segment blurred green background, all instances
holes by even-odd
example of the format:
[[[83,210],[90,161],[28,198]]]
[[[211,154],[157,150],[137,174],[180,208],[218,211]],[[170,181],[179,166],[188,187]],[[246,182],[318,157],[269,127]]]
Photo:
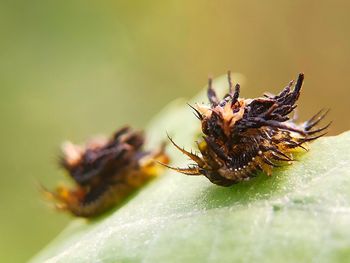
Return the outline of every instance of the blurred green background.
[[[242,96],[250,97],[259,96],[265,91],[277,92],[301,71],[306,73],[306,81],[299,105],[300,118],[305,119],[322,107],[332,108],[330,117],[334,122],[330,134],[336,134],[349,129],[349,102],[350,22],[348,1],[242,1],[182,1],[108,1],[0,0],[0,120],[1,155],[0,196],[0,262],[22,262],[28,259],[52,239],[71,220],[70,216],[50,210],[41,199],[36,187],[38,181],[50,187],[65,179],[56,163],[60,143],[67,138],[80,143],[95,134],[108,134],[125,123],[141,128],[164,106],[176,97],[189,97],[197,93],[205,84],[208,75],[219,76],[229,69],[243,74],[246,79],[242,88]]]

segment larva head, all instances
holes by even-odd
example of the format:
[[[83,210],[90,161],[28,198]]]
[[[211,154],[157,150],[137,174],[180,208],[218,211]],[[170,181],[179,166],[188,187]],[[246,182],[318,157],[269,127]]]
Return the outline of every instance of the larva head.
[[[61,166],[71,174],[80,173],[84,173],[86,169],[85,164],[87,158],[107,145],[108,139],[104,137],[96,137],[92,139],[85,145],[76,145],[69,141],[64,142],[61,148],[62,154],[60,157],[60,162]]]
[[[143,137],[142,133],[133,131],[129,128],[125,127],[116,132],[112,138],[98,137],[94,138],[84,145],[75,145],[69,142],[65,143],[62,148],[63,154],[61,158],[61,165],[78,184],[87,185],[103,180],[114,175],[118,171],[123,169],[136,161],[134,154],[139,150],[143,143]]]
[[[211,137],[216,138],[216,140],[224,142],[228,139],[232,137],[232,133],[237,122],[243,118],[244,113],[246,104],[246,100],[239,98],[240,85],[237,83],[234,89],[231,81],[230,72],[228,74],[229,89],[229,93],[225,95],[223,99],[220,101],[212,87],[212,81],[209,79],[208,96],[210,102],[210,106],[204,105],[196,105],[196,111],[198,116],[202,123],[202,130],[204,134]]]

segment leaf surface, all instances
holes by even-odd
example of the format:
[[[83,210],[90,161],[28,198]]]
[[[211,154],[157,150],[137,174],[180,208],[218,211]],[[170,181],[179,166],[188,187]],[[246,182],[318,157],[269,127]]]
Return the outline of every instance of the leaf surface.
[[[324,137],[312,144],[309,152],[301,155],[298,161],[291,166],[275,169],[272,177],[262,174],[251,180],[226,188],[211,184],[205,177],[185,176],[168,170],[160,177],[149,184],[118,208],[95,220],[76,219],[50,244],[30,262],[143,262],[147,263],[160,262],[350,262],[350,131],[334,137]],[[150,124],[148,130],[149,148],[165,139],[165,130],[169,133],[179,145],[195,149],[194,140],[199,133],[199,123],[193,115],[185,100],[177,100],[165,108]],[[175,165],[184,166],[190,162],[169,145],[168,150]],[[203,92],[192,102],[207,102]],[[218,79],[215,86],[225,87],[223,79]]]

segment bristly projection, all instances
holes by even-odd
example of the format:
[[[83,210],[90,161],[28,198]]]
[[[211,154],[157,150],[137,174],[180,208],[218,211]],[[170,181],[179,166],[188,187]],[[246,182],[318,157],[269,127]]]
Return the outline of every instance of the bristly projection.
[[[330,123],[322,128],[316,128],[317,124],[324,118],[328,111],[321,111],[307,121],[301,124],[297,124],[288,116],[295,110],[304,79],[304,74],[299,74],[297,82],[291,81],[278,95],[264,94],[264,97],[252,99],[239,98],[240,84],[233,86],[229,71],[228,75],[229,93],[220,101],[212,87],[212,80],[209,78],[208,97],[211,106],[201,105],[191,106],[197,118],[201,121],[203,140],[197,143],[201,156],[179,147],[169,136],[172,143],[183,153],[195,162],[187,168],[170,168],[187,175],[205,175],[212,183],[223,186],[229,186],[243,180],[247,180],[255,176],[257,170],[262,170],[268,175],[272,175],[272,168],[286,164],[291,164],[293,160],[293,153],[299,148],[307,150],[307,143],[316,139],[326,134],[325,130],[329,127]]]
[[[89,142],[84,146],[75,145],[69,142],[63,144],[63,155],[61,158],[61,165],[68,173],[75,183],[75,187],[71,188],[61,186],[52,192],[44,189],[47,196],[54,201],[56,208],[68,211],[77,216],[84,217],[92,217],[100,214],[114,205],[119,203],[123,200],[131,193],[142,186],[151,179],[159,174],[161,167],[156,161],[168,163],[168,158],[164,152],[164,145],[153,151],[143,151],[144,138],[142,133],[134,131],[127,127],[117,131],[111,139],[97,138]]]

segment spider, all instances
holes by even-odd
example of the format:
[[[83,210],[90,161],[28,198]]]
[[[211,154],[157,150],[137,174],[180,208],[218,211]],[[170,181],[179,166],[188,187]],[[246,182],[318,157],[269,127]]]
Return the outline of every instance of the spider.
[[[68,173],[75,183],[75,188],[69,188],[65,186],[60,186],[54,191],[49,191],[44,188],[44,191],[49,198],[54,201],[56,208],[68,211],[73,214],[80,217],[92,217],[98,215],[122,201],[131,193],[160,173],[160,166],[153,160],[168,163],[168,158],[164,152],[164,145],[153,151],[143,151],[144,137],[141,132],[134,131],[128,127],[124,127],[116,132],[110,139],[95,138],[83,146],[75,145],[69,142],[63,145],[63,154],[61,157],[60,164]]]
[[[241,85],[237,84],[233,87],[230,72],[228,72],[229,93],[220,100],[212,86],[212,80],[209,79],[207,95],[210,102],[209,106],[196,104],[196,107],[190,106],[201,123],[201,127],[204,139],[196,143],[201,155],[187,151],[179,146],[168,136],[173,145],[184,154],[190,158],[194,163],[186,168],[166,167],[187,175],[205,175],[212,183],[222,186],[229,186],[244,180],[248,180],[256,175],[258,169],[270,176],[273,168],[282,164],[292,164],[294,151],[299,148],[307,150],[306,143],[326,135],[325,131],[332,123],[320,128],[315,127],[326,115],[329,111],[321,110],[310,119],[302,124],[297,124],[289,116],[295,109],[297,105],[295,104],[299,97],[305,75],[300,73],[296,82],[292,81],[277,95],[267,94],[260,98],[250,99],[239,98]]]

